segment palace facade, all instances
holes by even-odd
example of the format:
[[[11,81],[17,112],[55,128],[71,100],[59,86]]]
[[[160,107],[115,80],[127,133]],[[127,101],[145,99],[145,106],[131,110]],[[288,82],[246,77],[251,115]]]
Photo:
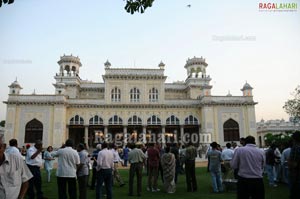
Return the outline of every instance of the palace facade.
[[[186,80],[172,83],[166,83],[166,77],[164,73],[165,64],[161,62],[157,68],[122,68],[112,67],[108,61],[104,64],[105,72],[102,76],[104,82],[93,82],[81,79],[78,72],[82,66],[79,57],[63,55],[59,61],[59,72],[54,76],[55,94],[21,94],[21,87],[17,80],[10,85],[8,98],[5,102],[7,106],[5,137],[6,142],[12,138],[18,139],[20,145],[27,143],[33,143],[38,139],[43,140],[44,146],[51,145],[58,148],[68,138],[74,139],[75,143],[84,142],[91,146],[106,139],[121,140],[122,144],[138,138],[145,143],[152,139],[163,143],[174,142],[193,141],[197,145],[210,143],[215,140],[222,145],[232,141],[238,141],[240,137],[251,135],[257,137],[256,133],[255,104],[252,94],[252,88],[247,82],[241,89],[241,96],[213,96],[211,92],[212,88],[210,84],[211,78],[206,72],[208,65],[204,59],[195,57],[187,60],[184,67],[187,72]]]

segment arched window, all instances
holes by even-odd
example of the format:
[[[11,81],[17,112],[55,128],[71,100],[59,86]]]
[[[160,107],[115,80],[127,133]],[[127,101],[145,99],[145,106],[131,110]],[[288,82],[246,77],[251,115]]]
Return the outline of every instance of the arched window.
[[[232,119],[230,119],[226,121],[223,126],[224,132],[224,140],[225,142],[230,141],[239,141],[240,137],[239,136],[239,126],[237,122]]]
[[[122,120],[119,116],[115,115],[109,119],[109,124],[112,125],[121,125],[122,124]]]
[[[120,102],[121,98],[121,92],[119,88],[116,87],[112,89],[111,94],[111,98],[112,102]]]
[[[89,123],[91,125],[103,125],[103,120],[100,116],[96,115],[94,117],[90,118]]]
[[[198,125],[198,119],[191,115],[189,116],[185,119],[185,125]]]
[[[168,119],[167,117],[166,124],[169,125],[179,125],[179,119],[175,116],[174,115],[170,116]]]
[[[141,118],[140,118],[135,115],[131,117],[130,117],[128,121],[128,125],[141,125],[142,123],[142,122]]]
[[[130,90],[130,101],[133,102],[139,102],[140,100],[140,93],[139,89],[135,88],[134,88]]]
[[[150,117],[149,117],[147,121],[147,124],[150,125],[160,125],[161,123],[160,117],[159,119],[158,117],[154,115]]]
[[[71,125],[83,125],[84,123],[84,122],[83,118],[78,115],[75,115],[72,119],[71,117],[70,124]]]
[[[158,90],[155,88],[153,88],[149,90],[149,102],[157,102],[158,100]]]
[[[33,119],[26,124],[25,129],[25,143],[34,143],[38,140],[42,140],[43,134],[43,124],[39,121],[37,119]]]

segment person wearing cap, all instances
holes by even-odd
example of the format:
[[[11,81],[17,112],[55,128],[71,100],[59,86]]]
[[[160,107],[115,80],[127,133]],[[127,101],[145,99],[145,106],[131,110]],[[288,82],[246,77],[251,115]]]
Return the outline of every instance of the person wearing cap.
[[[98,153],[100,152],[101,148],[101,144],[97,144],[96,146],[96,150],[93,151],[91,160],[93,160],[92,171],[92,179],[90,189],[93,190],[95,189],[97,177],[97,161]]]
[[[37,199],[43,199],[47,198],[43,196],[42,187],[42,181],[40,169],[43,163],[42,156],[42,149],[43,151],[42,144],[43,144],[41,140],[37,140],[35,144],[28,149],[25,161],[33,176],[34,177],[29,180],[29,186],[27,194],[29,199],[34,199],[35,197],[34,187],[36,190],[36,195]]]
[[[64,148],[60,148],[58,151],[52,153],[53,158],[54,157],[58,157],[58,164],[56,176],[57,176],[58,196],[59,199],[66,199],[67,197],[67,185],[68,187],[69,198],[76,199],[77,197],[76,175],[77,167],[79,166],[80,162],[80,158],[77,151],[73,149],[74,143],[72,139],[68,139],[65,143]]]
[[[24,199],[28,188],[28,182],[33,176],[30,171],[21,157],[15,154],[7,154],[5,151],[5,146],[1,138],[0,140],[0,194],[0,198],[3,199]]]
[[[133,184],[135,172],[137,175],[137,195],[140,196],[141,196],[142,186],[142,172],[143,164],[146,158],[146,156],[141,149],[142,143],[138,142],[136,144],[132,143],[131,146],[131,150],[128,155],[128,159],[130,164],[129,177],[129,196],[133,196]]]

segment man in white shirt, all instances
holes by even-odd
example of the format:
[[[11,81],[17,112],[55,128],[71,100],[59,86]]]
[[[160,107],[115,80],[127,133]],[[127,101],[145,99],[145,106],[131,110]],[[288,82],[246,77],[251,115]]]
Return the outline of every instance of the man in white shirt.
[[[57,180],[59,199],[66,199],[67,195],[66,191],[68,185],[68,188],[69,198],[73,199],[77,198],[76,177],[77,166],[80,164],[80,159],[77,151],[72,148],[74,144],[73,140],[69,139],[65,141],[65,147],[60,149],[56,152],[52,153],[53,158],[54,157],[58,157],[58,164],[57,171],[56,176],[57,174]]]
[[[114,156],[112,152],[113,151],[108,150],[107,147],[107,143],[103,143],[102,146],[102,150],[98,153],[97,164],[97,178],[96,195],[96,199],[101,199],[102,197],[102,187],[103,181],[106,189],[107,199],[112,199],[112,172],[114,164]]]
[[[119,162],[123,163],[122,159],[120,157],[117,149],[119,148],[114,144],[112,143],[110,147],[110,149],[113,153],[114,157],[114,165],[113,174],[114,180],[118,182],[120,187],[123,187],[125,184],[122,178],[119,173],[118,168],[118,166]]]
[[[5,147],[2,140],[0,138],[0,194],[0,198],[3,199],[21,199],[25,198],[25,195],[28,188],[28,182],[31,177],[32,179],[32,175],[25,163],[23,159],[19,156],[15,154],[8,154],[4,152],[5,148]]]
[[[21,157],[22,157],[20,152],[18,148],[18,144],[16,139],[11,139],[9,142],[9,147],[7,148],[6,149],[5,153],[10,154],[15,154]]]
[[[43,162],[41,153],[43,148],[42,147],[42,142],[41,140],[37,140],[34,146],[30,147],[27,151],[26,159],[25,160],[27,165],[31,172],[33,176],[34,177],[30,179],[29,183],[28,194],[28,198],[30,199],[34,199],[35,197],[34,187],[36,189],[36,193],[37,199],[45,199],[45,197],[43,197],[42,186],[42,182],[40,168],[41,167]]]

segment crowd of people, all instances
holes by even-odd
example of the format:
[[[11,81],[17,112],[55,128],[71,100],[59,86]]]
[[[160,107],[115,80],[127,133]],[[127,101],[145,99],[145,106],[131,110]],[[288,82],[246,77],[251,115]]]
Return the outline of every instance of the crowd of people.
[[[113,185],[123,187],[125,183],[118,170],[119,163],[126,168],[129,164],[128,196],[142,196],[142,187],[143,169],[147,174],[146,189],[149,193],[163,191],[169,194],[175,194],[179,174],[185,173],[186,192],[197,192],[198,187],[195,170],[195,162],[198,152],[195,146],[191,142],[183,146],[176,144],[168,144],[163,147],[157,143],[129,143],[125,148],[119,148],[113,143],[99,143],[90,156],[84,144],[74,145],[74,141],[68,138],[61,148],[54,150],[50,145],[43,153],[43,143],[39,140],[31,146],[23,146],[20,150],[16,139],[10,139],[8,148],[0,139],[0,198],[6,199],[15,198],[21,199],[26,197],[30,199],[40,199],[47,198],[43,195],[41,169],[43,165],[46,172],[46,182],[50,182],[53,168],[53,161],[57,158],[56,178],[57,182],[59,199],[72,198],[76,199],[79,192],[78,199],[86,199],[88,187],[96,192],[96,199],[104,198],[113,199]],[[254,137],[250,136],[240,140],[241,145],[237,147],[235,143],[229,143],[222,149],[218,143],[212,142],[206,153],[208,161],[208,169],[210,173],[213,193],[219,193],[224,191],[226,182],[236,182],[237,199],[262,199],[266,196],[263,180],[264,171],[267,175],[269,184],[272,188],[277,186],[276,182],[280,180],[288,185],[291,199],[300,198],[299,190],[300,186],[300,132],[296,131],[291,137],[291,141],[288,146],[279,150],[277,146],[273,144],[265,151],[256,146]],[[133,192],[136,177],[136,193]],[[157,184],[161,178],[162,188]],[[91,183],[89,184],[89,175],[91,175]]]

